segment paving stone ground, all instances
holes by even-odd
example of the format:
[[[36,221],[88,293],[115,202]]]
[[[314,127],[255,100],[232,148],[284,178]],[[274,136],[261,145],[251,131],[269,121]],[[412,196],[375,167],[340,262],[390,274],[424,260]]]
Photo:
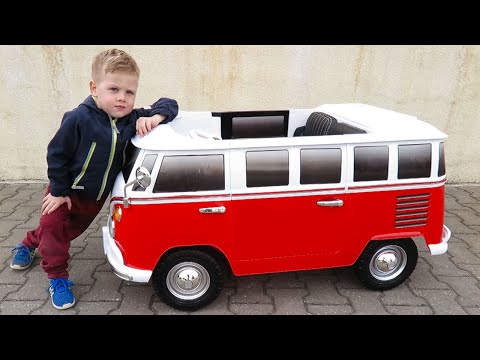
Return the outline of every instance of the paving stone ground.
[[[220,296],[210,305],[195,312],[188,312],[176,310],[164,304],[154,293],[151,284],[140,284],[123,281],[113,274],[106,261],[102,248],[101,227],[106,224],[107,212],[106,206],[86,232],[71,243],[70,277],[76,284],[73,288],[77,301],[73,308],[61,312],[53,308],[46,290],[48,280],[39,266],[40,259],[38,254],[32,267],[24,271],[12,271],[9,266],[12,248],[20,242],[28,229],[36,226],[39,218],[39,208],[47,184],[39,183],[0,183],[0,315],[51,315],[55,314],[80,315],[420,315],[480,315],[480,185],[447,185],[445,222],[452,232],[448,253],[438,256],[431,256],[421,238],[414,239],[419,249],[419,261],[413,274],[400,286],[392,290],[377,292],[365,289],[357,280],[351,268],[344,268],[227,278]]]

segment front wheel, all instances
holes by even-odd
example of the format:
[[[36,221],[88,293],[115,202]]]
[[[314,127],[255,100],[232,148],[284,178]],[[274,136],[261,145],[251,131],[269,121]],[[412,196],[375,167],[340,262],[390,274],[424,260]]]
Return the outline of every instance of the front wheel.
[[[400,239],[389,241],[373,241],[368,244],[354,265],[354,270],[357,276],[366,287],[376,290],[387,290],[396,287],[405,281],[411,274],[415,268],[418,258],[418,251],[416,245],[412,239],[408,238],[406,239]]]
[[[156,267],[152,275],[152,281],[155,292],[165,303],[177,309],[194,311],[209,304],[217,298],[223,286],[223,270],[221,265],[216,261],[214,257],[205,252],[197,250],[180,250],[172,253],[166,256]]]

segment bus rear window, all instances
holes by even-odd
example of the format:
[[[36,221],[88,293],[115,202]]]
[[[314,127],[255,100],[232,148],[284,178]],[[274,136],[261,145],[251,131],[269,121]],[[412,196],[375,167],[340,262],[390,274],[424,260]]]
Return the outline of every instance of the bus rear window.
[[[445,167],[445,159],[444,148],[444,144],[442,141],[439,145],[439,160],[438,175],[439,177],[445,175],[446,172]]]

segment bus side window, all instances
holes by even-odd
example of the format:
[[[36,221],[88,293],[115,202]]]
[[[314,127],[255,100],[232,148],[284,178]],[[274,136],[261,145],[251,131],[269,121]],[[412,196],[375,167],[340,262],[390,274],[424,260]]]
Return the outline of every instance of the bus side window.
[[[431,144],[420,144],[398,145],[398,179],[423,178],[429,178],[431,174],[431,167],[432,149]]]
[[[340,183],[341,179],[342,153],[340,148],[309,148],[309,149],[300,149],[300,184],[317,184]]]
[[[387,180],[388,176],[389,152],[388,146],[356,146],[354,150],[354,182],[363,181],[370,181]]]

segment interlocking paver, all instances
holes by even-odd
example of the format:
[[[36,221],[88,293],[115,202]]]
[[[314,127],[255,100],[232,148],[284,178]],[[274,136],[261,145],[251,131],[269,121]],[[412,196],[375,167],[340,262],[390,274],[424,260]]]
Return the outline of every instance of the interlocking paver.
[[[480,280],[480,265],[479,265],[460,264],[458,266],[460,269],[465,270],[472,274],[475,279]]]
[[[230,309],[234,314],[241,315],[272,315],[274,312],[274,304],[248,304],[234,303],[230,305]]]
[[[126,314],[141,315],[154,315],[154,311],[150,309],[150,304],[152,301],[153,291],[151,286],[144,285],[142,286],[122,286],[120,291],[123,295],[120,307],[116,310],[111,313],[113,315],[122,315]]]
[[[87,241],[84,242],[84,246],[80,252],[75,255],[75,259],[105,259],[105,256],[103,252],[103,243],[102,238],[90,236]]]
[[[95,260],[97,259],[77,259],[75,258],[70,260],[69,267],[69,276],[72,281],[79,285],[92,285],[96,279],[93,276],[95,268],[100,265],[104,263],[104,259]]]
[[[467,245],[464,243],[453,243],[449,245],[448,253],[453,256],[449,259],[458,266],[460,264],[480,264],[480,257],[471,252]]]
[[[347,297],[355,310],[353,314],[360,315],[387,315],[388,313],[383,305],[381,301],[382,296],[383,296],[381,292],[371,291],[367,289],[360,289],[356,290],[350,289],[340,289],[340,294],[341,294]]]
[[[0,233],[3,237],[7,238],[10,234],[11,231],[15,229],[18,225],[22,223],[22,221],[21,220],[1,219],[0,220]],[[4,242],[0,242],[0,246],[8,246]]]
[[[348,315],[353,314],[353,310],[351,306],[349,305],[318,305],[310,304],[308,305],[307,306],[307,310],[310,314],[317,315]]]
[[[432,315],[433,313],[431,309],[427,306],[386,306],[386,310],[387,309],[389,313],[397,315]]]
[[[466,307],[466,312],[467,310],[468,314],[473,315],[480,315],[480,307]]]
[[[445,202],[446,212],[450,214],[453,209],[462,209],[466,208],[453,197],[447,194],[445,198]]]
[[[197,315],[233,315],[235,314],[228,309],[229,298],[234,290],[232,289],[225,289],[221,293],[209,306],[199,309],[191,314]]]
[[[271,276],[265,283],[265,288],[278,288],[282,289],[287,288],[305,288],[305,283],[298,279],[297,273],[293,272],[288,272],[290,273],[286,273],[272,274]]]
[[[468,227],[470,225],[474,225],[478,224],[478,218],[477,214],[470,209],[453,209],[449,212],[454,214],[459,218],[460,218],[461,222]]]
[[[3,269],[4,266],[10,263],[12,255],[12,248],[10,247],[4,247],[0,246],[0,270]],[[1,280],[0,282],[1,284]]]
[[[293,288],[291,289],[267,289],[267,294],[273,296],[275,305],[275,315],[305,315],[309,313],[306,310],[303,298],[309,293],[306,289],[299,289]]]
[[[442,256],[425,256],[423,259],[432,267],[431,272],[434,276],[467,276],[468,274],[463,270],[459,269],[451,259],[448,252]]]
[[[347,297],[340,295],[334,284],[337,280],[335,275],[323,276],[320,274],[306,274],[304,273],[299,276],[306,283],[309,293],[304,300],[306,304],[327,305],[346,305],[349,303]]]
[[[120,302],[89,302],[83,301],[78,304],[75,307],[79,315],[107,315],[111,313],[120,306]]]
[[[0,273],[0,285],[2,286],[5,284],[23,284],[27,282],[27,274],[32,270],[30,269],[22,271],[18,271],[12,270],[8,265],[4,267],[4,268]]]
[[[0,303],[0,315],[30,315],[33,311],[42,307],[45,301],[38,300],[18,301],[13,301],[5,300]]]
[[[474,198],[473,198],[469,192],[464,189],[460,187],[450,187],[448,192],[449,196],[452,196],[458,202],[463,204],[466,203],[474,203],[478,200]]]
[[[467,313],[455,300],[458,295],[454,291],[450,290],[414,290],[414,293],[424,298],[433,309],[435,315],[463,315]]]
[[[404,306],[420,306],[427,305],[424,299],[417,296],[408,288],[407,284],[405,284],[409,282],[408,279],[406,282],[393,289],[387,290],[389,291],[384,291],[382,301],[386,306],[389,305],[393,306],[397,305]]]
[[[479,233],[479,234],[467,234],[455,235],[455,237],[457,237],[463,241],[461,242],[463,242],[468,245],[470,251],[475,254],[479,254],[480,252],[480,231]],[[479,216],[479,220],[480,222],[480,218]],[[480,226],[479,229],[480,230]]]
[[[190,313],[188,312],[175,309],[167,305],[161,301],[158,300],[153,302],[152,307],[152,309],[156,315],[189,315]]]
[[[415,289],[448,289],[448,285],[445,284],[439,281],[432,275],[431,271],[431,267],[425,262],[424,258],[420,257],[417,264],[416,268],[410,276],[408,286]]]
[[[22,206],[17,206],[9,216],[9,219],[16,221],[20,221],[24,223],[30,220],[31,216],[36,214],[39,211],[35,208]]]
[[[242,276],[237,278],[237,289],[236,293],[231,296],[231,303],[242,303],[265,304],[273,304],[272,298],[265,293],[264,282],[268,279],[268,275],[259,275],[255,276]]]
[[[26,231],[25,229],[13,228],[11,231],[9,236],[7,236],[5,240],[0,243],[1,246],[7,246],[14,247],[16,246],[23,240],[26,235]]]
[[[0,300],[1,300],[5,298],[7,294],[18,291],[21,285],[15,284],[6,284],[8,285],[4,285],[0,286]]]
[[[49,298],[49,293],[46,291],[50,284],[45,273],[41,272],[29,272],[26,276],[27,280],[21,287],[18,291],[9,294],[6,298],[6,300],[45,300]]]
[[[463,306],[480,306],[480,288],[478,287],[479,283],[477,280],[469,277],[455,277],[441,276],[440,280],[450,285],[451,287],[459,296],[456,300],[458,302]]]
[[[81,300],[90,301],[122,301],[123,295],[119,291],[120,286],[123,281],[114,274],[105,272],[98,272],[93,276],[96,280],[91,291],[86,294],[82,296]]]
[[[445,223],[454,234],[473,234],[478,232],[463,223],[461,218],[454,216],[446,216],[445,219]]]

